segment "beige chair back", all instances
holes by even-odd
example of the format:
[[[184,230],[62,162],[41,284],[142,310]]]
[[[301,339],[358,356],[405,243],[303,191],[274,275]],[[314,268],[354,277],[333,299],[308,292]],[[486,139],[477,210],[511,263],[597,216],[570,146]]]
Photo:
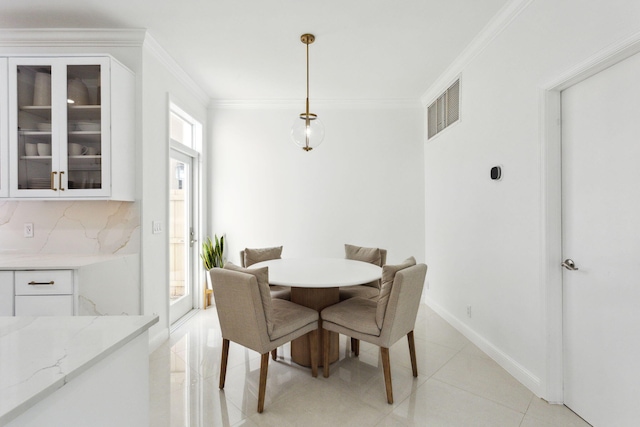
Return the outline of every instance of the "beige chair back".
[[[212,268],[210,272],[214,296],[222,333],[222,337],[256,351],[261,354],[270,351],[270,339],[268,335],[267,326],[264,309],[256,277],[250,274],[219,268]]]
[[[387,305],[382,326],[380,337],[383,347],[389,347],[414,329],[418,309],[421,301],[421,297],[427,270],[426,264],[418,264],[399,271],[394,276],[393,284]]]
[[[380,248],[370,248],[360,247],[353,245],[345,244],[345,255],[346,259],[350,259],[362,261],[367,262],[372,262],[369,260],[361,259],[359,256],[354,254],[353,251],[357,249],[363,250],[370,253],[371,251],[375,250],[379,251],[380,255],[380,268],[386,264],[387,254],[387,250]],[[380,290],[381,284],[380,280],[376,280],[362,285],[376,288]],[[376,265],[378,263],[373,263]]]

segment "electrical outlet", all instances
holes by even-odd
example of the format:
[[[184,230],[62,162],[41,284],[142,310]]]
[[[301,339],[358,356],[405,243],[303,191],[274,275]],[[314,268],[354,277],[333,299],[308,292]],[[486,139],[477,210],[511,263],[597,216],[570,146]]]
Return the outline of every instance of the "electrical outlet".
[[[162,222],[160,221],[153,221],[152,224],[152,232],[153,234],[157,234],[162,233]]]
[[[470,319],[472,317],[471,306],[472,305],[467,305],[467,315]]]
[[[34,230],[33,223],[24,223],[24,237],[27,238],[33,238],[34,236]]]

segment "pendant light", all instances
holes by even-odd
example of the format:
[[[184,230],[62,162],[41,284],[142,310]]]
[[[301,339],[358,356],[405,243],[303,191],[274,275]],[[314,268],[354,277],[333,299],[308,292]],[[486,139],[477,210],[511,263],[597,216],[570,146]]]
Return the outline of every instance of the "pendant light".
[[[324,126],[317,116],[309,111],[309,45],[315,41],[315,36],[311,34],[303,34],[300,39],[306,46],[306,108],[305,112],[300,114],[298,118],[295,120],[291,130],[291,137],[296,145],[307,152],[320,145],[324,137]]]

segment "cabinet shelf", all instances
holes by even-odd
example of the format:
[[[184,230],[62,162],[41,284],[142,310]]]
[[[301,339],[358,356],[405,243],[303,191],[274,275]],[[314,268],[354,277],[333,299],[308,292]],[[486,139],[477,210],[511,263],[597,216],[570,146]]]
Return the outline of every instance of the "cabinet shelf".
[[[97,120],[101,118],[101,105],[68,105],[68,120],[79,120],[83,119],[90,120]]]
[[[68,158],[70,166],[74,165],[93,164],[99,164],[101,160],[102,156],[100,155],[79,155],[75,156],[69,156]],[[46,163],[51,162],[52,156],[20,156],[20,160],[26,160]]]
[[[68,120],[97,120],[101,118],[101,105],[68,105]],[[42,118],[50,119],[52,108],[51,106],[41,106],[25,105],[20,107],[20,110],[26,112],[30,113]]]
[[[27,105],[22,107],[21,105],[20,110],[36,116],[46,120],[50,120],[51,116],[52,106],[31,106]]]

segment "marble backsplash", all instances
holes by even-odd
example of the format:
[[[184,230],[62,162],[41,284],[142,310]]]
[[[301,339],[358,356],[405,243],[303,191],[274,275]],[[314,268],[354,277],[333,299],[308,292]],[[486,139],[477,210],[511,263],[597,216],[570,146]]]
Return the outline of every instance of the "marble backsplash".
[[[56,254],[80,253],[89,255],[108,254],[134,254],[140,252],[140,208],[138,202],[102,201],[0,201],[0,252]],[[33,223],[34,238],[24,238],[24,223]]]

